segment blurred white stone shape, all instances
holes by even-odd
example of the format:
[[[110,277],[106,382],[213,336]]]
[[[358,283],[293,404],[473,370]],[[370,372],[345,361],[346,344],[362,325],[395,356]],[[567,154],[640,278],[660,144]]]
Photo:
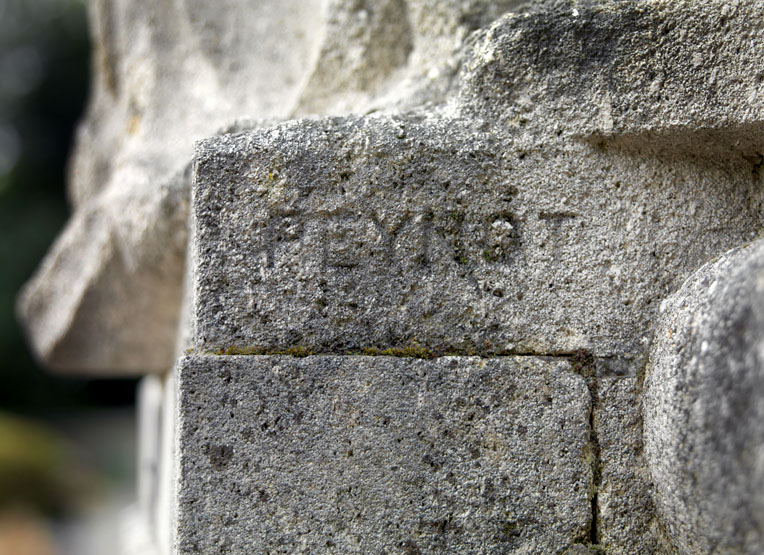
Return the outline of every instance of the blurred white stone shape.
[[[284,117],[291,112],[310,68],[323,29],[321,1],[274,0],[252,3],[228,1],[211,4],[202,1],[164,2],[143,1],[115,2],[97,0],[90,3],[95,45],[93,91],[88,113],[79,130],[71,167],[69,195],[74,211],[69,223],[22,294],[18,310],[36,354],[52,369],[92,373],[137,373],[165,371],[173,364],[181,300],[187,235],[188,187],[187,172],[195,140],[214,134],[223,123],[245,113],[265,117]]]

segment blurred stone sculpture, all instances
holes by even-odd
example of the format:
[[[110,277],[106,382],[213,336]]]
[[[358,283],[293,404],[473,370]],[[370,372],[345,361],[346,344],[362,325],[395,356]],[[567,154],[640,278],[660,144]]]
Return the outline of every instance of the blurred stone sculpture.
[[[174,2],[92,2],[97,52],[93,99],[72,161],[72,220],[22,296],[19,309],[38,354],[53,368],[106,373],[156,373],[142,384],[140,514],[159,553],[354,552],[760,553],[764,546],[764,427],[761,423],[764,321],[760,240],[764,207],[764,64],[756,46],[764,40],[762,2],[587,1],[381,0]]]

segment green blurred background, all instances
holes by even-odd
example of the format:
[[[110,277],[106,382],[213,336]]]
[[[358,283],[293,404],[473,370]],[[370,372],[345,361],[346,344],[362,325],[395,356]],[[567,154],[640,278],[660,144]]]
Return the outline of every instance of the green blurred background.
[[[134,380],[100,380],[59,377],[47,373],[36,364],[27,348],[13,311],[20,286],[29,278],[65,222],[69,211],[65,193],[66,163],[72,144],[74,129],[84,109],[89,84],[90,48],[85,7],[82,0],[0,0],[0,553],[67,553],[67,549],[49,550],[39,547],[28,552],[8,539],[9,530],[17,535],[29,521],[41,536],[54,534],[39,518],[65,518],[82,505],[81,501],[106,481],[124,484],[132,474]],[[38,520],[25,521],[20,515],[38,515]]]
[[[83,111],[89,83],[89,42],[84,4],[81,0],[0,0],[0,269],[0,407],[20,412],[37,414],[69,407],[129,404],[133,402],[134,382],[127,380],[94,380],[58,378],[41,370],[30,356],[14,316],[15,299],[19,289],[31,274],[65,222],[68,212],[65,194],[66,165],[76,123]]]

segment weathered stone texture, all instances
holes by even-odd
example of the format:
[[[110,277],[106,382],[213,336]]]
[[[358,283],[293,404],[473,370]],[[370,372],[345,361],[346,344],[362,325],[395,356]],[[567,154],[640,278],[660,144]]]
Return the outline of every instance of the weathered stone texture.
[[[569,553],[764,552],[764,381],[764,247],[760,241],[764,227],[764,56],[764,1],[614,0],[402,0],[92,1],[96,41],[94,91],[72,163],[70,193],[75,215],[20,299],[19,312],[38,356],[53,368],[95,372],[165,372],[181,346],[193,345],[197,356],[181,360],[178,552],[496,552]],[[146,450],[146,467],[156,466],[141,494],[161,549],[169,551],[172,511],[174,377],[145,401],[155,414],[161,403],[162,449]],[[642,429],[640,378],[648,350]],[[358,354],[412,355],[433,360],[354,356]],[[279,352],[332,356],[280,357]],[[319,114],[342,117],[283,120]]]
[[[34,351],[46,365],[59,370],[98,373],[166,372],[173,364],[181,301],[187,236],[189,180],[187,174],[195,140],[209,136],[243,118],[286,118],[295,111],[362,110],[388,103],[376,101],[403,78],[388,73],[406,60],[407,44],[421,43],[419,26],[402,41],[388,40],[386,49],[377,48],[387,32],[397,29],[397,15],[407,10],[408,3],[392,1],[390,10],[370,10],[361,3],[335,2],[325,8],[320,0],[269,0],[254,2],[185,0],[178,2],[135,0],[123,2],[92,0],[90,6],[95,48],[93,89],[88,113],[79,130],[71,164],[69,192],[75,211],[68,225],[25,290],[18,309]],[[396,102],[421,103],[444,93],[446,78],[433,78],[393,95]],[[497,13],[493,2],[471,1],[470,10]],[[333,87],[320,85],[336,77],[337,59],[348,76]],[[433,23],[448,17],[455,4],[443,5]],[[422,58],[403,73],[426,73]],[[369,17],[378,23],[374,32],[366,32]],[[356,33],[347,34],[347,20],[354,20]],[[435,48],[427,59],[446,52]],[[448,26],[440,30],[445,33],[459,28]],[[391,60],[391,50],[401,52]],[[380,81],[384,90],[375,90]]]
[[[503,1],[389,0],[382,2],[300,1],[226,2],[115,2],[92,1],[96,45],[94,91],[72,163],[70,195],[76,209],[72,220],[24,294],[19,311],[36,352],[49,366],[90,371],[133,372],[166,370],[172,363],[180,308],[186,234],[188,180],[183,176],[193,152],[192,143],[242,117],[285,118],[295,114],[393,112],[418,108],[460,116],[479,129],[497,134],[503,180],[529,178],[539,182],[539,189],[520,188],[518,202],[526,192],[536,200],[560,185],[576,191],[565,206],[557,193],[539,204],[538,214],[572,214],[595,221],[586,211],[578,212],[579,194],[593,194],[619,211],[657,208],[597,190],[603,182],[641,191],[647,179],[659,187],[660,208],[694,205],[684,195],[670,196],[676,183],[702,182],[696,199],[707,199],[706,185],[717,184],[710,198],[717,200],[728,190],[741,190],[729,212],[742,214],[726,231],[728,216],[723,207],[700,218],[699,244],[683,220],[654,226],[675,235],[679,257],[686,247],[694,249],[685,262],[665,265],[665,274],[651,272],[649,259],[631,266],[613,258],[591,261],[617,272],[640,272],[643,265],[656,287],[612,285],[632,308],[594,307],[597,323],[592,330],[574,319],[566,330],[558,322],[517,339],[514,331],[489,338],[495,350],[511,345],[539,353],[587,344],[602,354],[636,349],[652,309],[641,310],[634,302],[654,303],[656,289],[671,289],[668,276],[683,276],[686,269],[739,243],[745,217],[755,211],[748,184],[739,185],[746,169],[755,173],[760,163],[764,61],[752,45],[762,42],[761,1],[692,3],[655,0],[632,2]],[[534,236],[538,244],[575,245],[579,239],[565,236],[572,218],[551,218],[549,239]],[[557,175],[509,170],[514,154],[561,170]],[[645,237],[656,231],[639,225],[642,237],[620,234],[621,251],[647,252]],[[558,135],[610,149],[616,170],[582,144],[556,147]],[[552,289],[564,297],[571,278],[557,274]],[[466,149],[468,137],[449,138],[441,147]],[[629,330],[612,340],[592,339],[594,335],[608,336],[611,325]],[[544,288],[543,279],[527,278],[514,283]],[[526,257],[529,271],[547,271],[543,264]],[[560,264],[573,272],[586,256]],[[506,292],[507,283],[473,286]],[[465,345],[475,340],[460,333],[452,342]],[[518,325],[525,323],[522,309],[512,317]],[[491,123],[491,130],[479,128],[482,119]],[[294,149],[310,148],[299,138]],[[575,179],[556,177],[573,170]],[[586,164],[571,159],[593,156]],[[601,273],[587,278],[606,282]],[[508,137],[520,129],[523,139]],[[497,302],[482,302],[487,311]]]
[[[661,300],[703,261],[749,239],[761,222],[762,186],[751,174],[750,163],[739,157],[702,158],[664,150],[645,155],[556,136],[553,121],[543,139],[456,118],[414,115],[294,121],[250,133],[214,138],[200,144],[194,171],[196,347],[209,351],[233,346],[275,351],[301,346],[312,352],[341,353],[367,348],[403,348],[415,344],[438,353],[571,353],[585,347],[601,357],[640,351],[648,341],[653,316]]]
[[[180,362],[180,397],[178,553],[327,552],[347,553],[418,552],[486,553],[511,552],[555,553],[588,540],[591,514],[591,454],[589,442],[589,394],[583,379],[570,371],[568,363],[531,357],[491,359],[449,357],[430,361],[387,357],[205,357],[187,357]]]
[[[666,540],[656,518],[650,488],[651,482],[642,452],[642,425],[637,376],[602,376],[597,379],[593,426],[599,457],[597,481],[596,520],[596,542],[606,553],[621,554],[649,554],[674,552]]]
[[[442,103],[451,90],[457,74],[465,41],[471,32],[490,23],[508,10],[524,5],[516,0],[379,0],[372,2],[329,0],[326,8],[324,38],[314,67],[292,115],[364,113],[379,110],[399,110],[416,106]]]
[[[764,31],[760,18],[764,3],[760,0],[737,2],[717,0],[702,3],[670,0],[560,2],[552,0],[535,3],[535,9],[525,14],[509,14],[471,36],[466,47],[458,84],[460,104],[468,113],[490,118],[509,126],[537,126],[539,121],[582,136],[620,137],[626,143],[635,135],[654,134],[651,139],[697,150],[705,142],[714,142],[712,130],[726,130],[724,149],[755,149],[761,142],[764,105],[760,100],[764,94],[764,63],[755,45],[763,43]]]
[[[682,552],[761,553],[764,549],[764,370],[764,242],[759,240],[746,246],[733,250],[699,269],[665,304],[657,326],[650,367],[645,381],[644,404],[646,458],[651,472],[659,514],[672,539]]]

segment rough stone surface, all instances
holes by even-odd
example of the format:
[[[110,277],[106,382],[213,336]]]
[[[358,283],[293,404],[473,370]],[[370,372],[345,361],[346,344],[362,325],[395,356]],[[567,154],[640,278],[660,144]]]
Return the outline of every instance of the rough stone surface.
[[[489,553],[504,552],[554,553],[588,540],[591,514],[591,455],[589,441],[590,397],[583,378],[571,372],[567,362],[528,357],[491,359],[451,357],[428,361],[387,357],[205,357],[183,358],[180,363],[180,465],[177,553],[324,552],[352,553],[433,552]]]
[[[452,60],[468,31],[498,15],[512,2],[446,2],[427,12],[428,0],[392,0],[382,3],[307,0],[268,0],[255,2],[183,0],[178,2],[137,0],[118,2],[91,0],[90,11],[94,42],[92,95],[88,113],[79,130],[71,164],[69,194],[75,213],[23,294],[18,311],[34,351],[49,367],[59,370],[106,374],[163,372],[172,366],[181,304],[187,234],[189,181],[187,173],[195,142],[241,119],[285,118],[296,112],[370,110],[372,106],[415,105],[443,97],[454,69],[426,76],[431,64]],[[413,24],[400,26],[400,16],[412,12]],[[426,12],[431,16],[425,23],[414,16]],[[445,38],[438,43],[426,39],[433,34]]]
[[[762,397],[762,246],[733,251],[699,271],[666,301],[701,264],[762,235],[764,109],[763,0],[693,2],[669,0],[294,0],[125,0],[92,0],[96,50],[93,95],[71,165],[72,220],[21,297],[19,312],[38,356],[53,368],[93,372],[164,372],[184,347],[211,352],[433,355],[545,355],[554,357],[437,358],[431,361],[375,357],[201,357],[182,361],[180,546],[184,551],[251,550],[253,538],[281,551],[408,551],[626,553],[764,552]],[[169,553],[174,476],[174,376],[164,377],[154,475],[141,489],[159,552]],[[644,405],[645,460],[639,418],[641,363],[654,335]],[[193,141],[223,133],[200,144],[192,170]],[[194,179],[192,225],[187,198]],[[195,275],[183,270],[190,251]],[[338,117],[279,121],[318,114]],[[438,436],[445,421],[451,436]]]
[[[284,118],[295,114],[397,111],[419,107],[434,112],[439,105],[466,118],[487,119],[501,135],[507,129],[522,129],[537,137],[553,133],[625,149],[624,156],[653,156],[656,148],[715,159],[735,160],[756,170],[760,164],[764,60],[752,46],[761,42],[760,1],[688,3],[664,0],[581,2],[542,0],[522,4],[511,0],[386,0],[382,2],[269,0],[253,4],[228,0],[211,5],[200,0],[112,2],[93,0],[91,6],[95,43],[93,96],[87,117],[80,130],[72,164],[70,193],[76,213],[27,289],[19,311],[36,354],[52,367],[93,372],[163,371],[171,366],[181,300],[188,179],[181,178],[192,154],[192,143],[241,117]],[[718,249],[703,249],[697,259],[719,253]],[[628,241],[644,252],[645,239]],[[721,238],[719,248],[730,248],[730,237]],[[587,338],[546,344],[587,343]],[[580,172],[582,181],[599,177]],[[573,325],[571,334],[589,333]],[[546,139],[530,144],[539,149]]]
[[[522,9],[524,4],[516,0],[379,0],[375,2],[328,0],[325,19],[326,29],[316,64],[292,115],[362,113],[379,110],[399,110],[408,107],[441,103],[451,91],[459,66],[466,39],[472,31],[488,24],[510,9]]]
[[[596,518],[596,542],[606,553],[641,554],[672,553],[673,549],[667,541],[656,519],[651,495],[649,474],[642,453],[642,420],[639,401],[638,380],[636,376],[606,376],[597,378],[593,426],[599,454],[599,473],[594,476],[597,483]]]
[[[640,351],[647,342],[659,302],[702,262],[748,239],[761,224],[762,183],[744,158],[727,154],[700,157],[666,149],[648,154],[592,145],[555,132],[555,122],[535,122],[543,136],[440,115],[411,115],[293,121],[258,131],[210,139],[199,146],[194,170],[195,294],[196,347],[206,352],[236,346],[270,351],[301,347],[314,352],[339,353],[367,348],[405,348],[414,344],[439,354],[570,353],[584,347],[600,357]]]
[[[654,485],[657,508],[670,536],[682,552],[757,553],[764,551],[764,358],[764,241],[760,241],[735,249],[699,269],[666,303],[657,328],[644,392],[645,450]]]
[[[701,3],[675,0],[605,1],[545,1],[537,2],[527,14],[508,14],[468,38],[458,82],[460,104],[470,114],[491,118],[508,126],[534,126],[535,120],[583,136],[609,137],[627,144],[647,133],[652,141],[697,149],[717,139],[709,131],[726,129],[725,149],[748,148],[760,146],[764,108],[760,100],[764,91],[764,62],[754,46],[764,40],[764,29],[760,17],[764,4],[761,0],[737,1],[714,0]]]

